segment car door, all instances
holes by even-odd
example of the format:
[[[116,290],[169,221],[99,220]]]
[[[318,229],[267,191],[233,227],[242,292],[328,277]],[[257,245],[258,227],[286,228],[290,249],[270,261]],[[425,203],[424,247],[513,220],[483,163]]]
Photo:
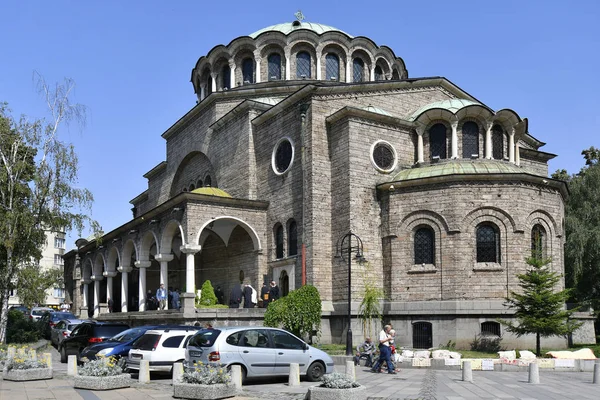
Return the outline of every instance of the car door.
[[[59,335],[62,335],[62,331],[63,332],[66,325],[65,321],[60,321],[51,331],[51,343],[55,343],[58,344],[59,340]]]
[[[275,362],[274,373],[278,375],[288,375],[290,370],[290,363],[295,363],[299,364],[300,373],[305,373],[310,363],[310,357],[304,342],[287,332],[278,330],[270,330],[271,336],[276,353],[276,358]]]
[[[247,329],[241,334],[237,345],[240,357],[246,367],[248,376],[255,376],[272,375],[275,362],[275,354],[274,350],[271,346],[268,334],[265,329]],[[233,344],[229,340],[228,344]]]
[[[80,350],[87,346],[88,342],[88,338],[91,332],[92,327],[87,324],[83,324],[74,330],[68,340],[65,340],[68,355],[69,354],[79,354]]]

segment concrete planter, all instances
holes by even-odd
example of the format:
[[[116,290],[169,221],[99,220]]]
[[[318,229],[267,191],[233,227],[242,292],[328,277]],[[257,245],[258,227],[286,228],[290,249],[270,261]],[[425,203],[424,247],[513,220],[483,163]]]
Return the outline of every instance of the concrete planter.
[[[50,368],[34,368],[32,369],[28,369],[20,370],[14,369],[8,370],[4,369],[2,375],[3,379],[9,381],[24,381],[43,380],[52,379],[53,375],[53,370]]]
[[[74,375],[74,388],[93,390],[110,390],[130,387],[131,381],[129,374],[121,374],[114,376],[106,376],[102,377],[96,376],[92,376]]]
[[[173,397],[187,399],[212,400],[223,399],[233,397],[237,394],[237,390],[234,385],[218,384],[210,385],[192,384],[180,382],[173,383],[174,391]]]
[[[309,387],[306,399],[313,400],[365,400],[367,397],[366,386],[361,386],[354,388],[342,389],[338,389],[328,388],[319,386]]]

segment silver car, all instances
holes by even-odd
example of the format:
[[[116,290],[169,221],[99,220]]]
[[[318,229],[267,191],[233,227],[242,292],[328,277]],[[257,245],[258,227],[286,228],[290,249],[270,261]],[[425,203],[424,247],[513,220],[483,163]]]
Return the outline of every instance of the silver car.
[[[310,381],[318,381],[322,376],[333,372],[334,362],[328,354],[307,344],[303,341],[285,330],[267,327],[251,327],[226,327],[210,329],[202,329],[189,340],[185,354],[186,366],[190,367],[197,362],[222,364],[227,366],[240,365],[242,370],[242,378],[245,382],[247,377],[258,377],[278,375],[289,375],[290,363],[299,363],[300,373]]]
[[[70,335],[73,329],[85,320],[73,319],[69,320],[60,320],[51,330],[50,334],[51,344],[58,347],[62,341]]]

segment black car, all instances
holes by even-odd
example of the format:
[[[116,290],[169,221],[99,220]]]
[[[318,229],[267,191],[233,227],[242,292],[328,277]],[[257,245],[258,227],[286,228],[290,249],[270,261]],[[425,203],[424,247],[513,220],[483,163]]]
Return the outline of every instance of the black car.
[[[65,319],[65,320],[78,319],[75,315],[69,312],[61,312],[45,311],[37,322],[41,335],[46,339],[50,339],[51,335],[51,331],[54,327],[59,321]]]
[[[153,326],[142,326],[129,329],[122,332],[111,338],[99,343],[92,344],[82,350],[81,356],[91,360],[95,359],[97,355],[118,358],[127,357],[134,341],[143,336],[146,331],[157,328],[154,324]]]
[[[79,361],[83,349],[92,344],[100,343],[130,328],[127,324],[110,322],[87,321],[82,323],[74,329],[69,337],[64,339],[60,344],[58,350],[60,354],[62,363],[66,363],[69,355],[76,355]]]

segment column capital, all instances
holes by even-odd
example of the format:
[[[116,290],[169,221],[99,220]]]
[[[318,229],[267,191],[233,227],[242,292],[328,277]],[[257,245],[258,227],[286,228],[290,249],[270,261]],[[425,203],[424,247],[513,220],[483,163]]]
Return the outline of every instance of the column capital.
[[[139,261],[139,260],[134,262],[135,267],[140,268],[147,268],[151,266],[151,262],[149,261]]]
[[[85,285],[89,285],[92,281],[91,279],[82,279],[82,283]]]
[[[459,121],[457,120],[459,119],[454,119],[450,121],[451,126],[453,129],[457,129]]]
[[[201,246],[199,245],[191,245],[187,244],[189,245],[184,245],[180,247],[180,251],[186,254],[194,254],[200,251],[201,250]]]
[[[101,275],[92,275],[90,278],[91,281],[99,281],[103,280],[103,276]]]
[[[105,271],[104,273],[103,271],[103,276],[106,277],[116,277],[117,273],[116,271]]]
[[[417,123],[415,126],[416,133],[420,136],[424,136],[423,135],[425,131],[425,125],[420,123]]]
[[[165,253],[166,254],[156,254],[155,257],[154,257],[156,261],[161,262],[168,262],[173,260],[174,256],[173,254],[169,254]]]
[[[133,268],[130,266],[120,266],[116,269],[120,272],[123,273],[127,273],[131,272]]]

